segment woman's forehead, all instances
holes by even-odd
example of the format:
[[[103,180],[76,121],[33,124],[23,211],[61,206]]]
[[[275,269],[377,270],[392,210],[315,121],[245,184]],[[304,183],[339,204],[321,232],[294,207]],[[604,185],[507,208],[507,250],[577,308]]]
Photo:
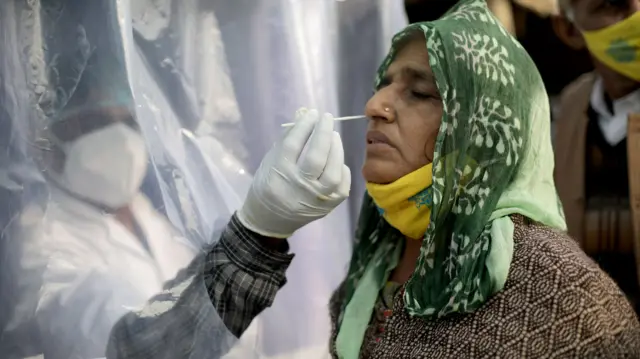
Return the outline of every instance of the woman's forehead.
[[[434,76],[429,63],[429,56],[425,42],[424,39],[416,39],[406,43],[398,51],[396,55],[386,71],[386,76],[406,75],[423,79],[423,80],[434,81]]]
[[[394,60],[405,60],[410,59],[415,61],[422,62],[429,64],[429,56],[426,43],[424,37],[419,37],[411,39],[410,41],[404,43],[397,47],[396,55]]]

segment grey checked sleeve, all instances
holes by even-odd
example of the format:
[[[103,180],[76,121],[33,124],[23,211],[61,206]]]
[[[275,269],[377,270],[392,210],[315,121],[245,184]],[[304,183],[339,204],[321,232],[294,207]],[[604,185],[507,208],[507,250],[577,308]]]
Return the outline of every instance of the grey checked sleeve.
[[[288,246],[285,241],[283,248],[276,251],[263,246],[260,236],[244,228],[234,214],[218,242],[208,251],[199,256],[173,280],[167,283],[163,292],[152,298],[142,310],[129,313],[119,320],[112,330],[107,349],[107,359],[219,358],[226,353],[258,314],[271,305],[278,290],[286,283],[285,272],[294,257],[288,253]]]

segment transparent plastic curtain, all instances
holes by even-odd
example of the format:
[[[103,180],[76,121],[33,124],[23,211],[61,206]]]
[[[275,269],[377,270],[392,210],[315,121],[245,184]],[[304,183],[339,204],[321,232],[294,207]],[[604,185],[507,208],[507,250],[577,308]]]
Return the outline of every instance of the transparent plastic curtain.
[[[117,26],[109,29],[99,28],[100,21],[66,19],[67,29],[86,28],[94,37],[119,31],[117,51],[125,58],[127,80],[135,105],[135,114],[151,154],[149,171],[142,188],[157,209],[196,247],[210,243],[233,210],[237,209],[250,183],[249,173],[257,167],[265,152],[281,134],[280,123],[292,121],[292,115],[299,106],[313,107],[339,115],[361,114],[370,94],[373,75],[388,46],[390,37],[406,24],[402,1],[391,0],[309,1],[201,0],[103,1],[117,14]],[[358,178],[364,152],[365,120],[340,125],[348,163],[354,175],[351,200],[328,217],[300,230],[290,241],[296,258],[288,273],[289,282],[277,296],[275,304],[255,321],[228,357],[235,358],[267,357],[326,358],[330,328],[327,305],[331,293],[344,277],[350,256],[353,225],[365,185]],[[2,53],[2,131],[2,173],[0,184],[3,193],[2,228],[11,221],[26,203],[38,200],[47,205],[47,187],[31,155],[46,115],[41,113],[50,76],[47,42],[52,40],[43,25],[56,19],[57,13],[47,10],[58,8],[64,1],[9,0],[0,5],[3,50],[33,48],[39,55],[19,50]],[[85,7],[98,10],[97,1]]]
[[[160,203],[157,207],[164,208],[172,223],[198,240],[197,245],[207,244],[218,237],[216,231],[223,228],[231,214],[240,207],[251,181],[251,176],[245,168],[247,152],[241,139],[245,137],[225,56],[225,47],[220,36],[216,17],[210,0],[137,0],[133,1],[118,1],[125,57],[137,115],[150,148],[155,174],[162,179],[160,186],[147,188],[147,192],[155,194]]]
[[[336,116],[363,115],[365,103],[371,94],[374,74],[390,43],[390,37],[407,24],[403,2],[399,0],[358,0],[336,1],[314,0],[306,1],[290,0],[257,1],[253,0],[213,0],[213,6],[218,20],[246,136],[243,140],[247,149],[249,168],[256,169],[265,152],[282,133],[280,124],[292,121],[295,110],[302,106],[332,113]],[[246,340],[256,340],[262,354],[275,358],[324,358],[328,356],[328,345],[331,328],[327,305],[331,294],[345,276],[351,253],[355,219],[364,190],[360,169],[363,160],[366,120],[339,123],[348,164],[351,168],[353,181],[350,200],[324,219],[313,223],[297,232],[289,241],[296,256],[287,274],[288,283],[277,296],[273,307],[265,311],[253,325],[256,336]]]
[[[65,244],[78,244],[82,236],[100,239],[105,233],[89,233],[82,218],[67,218],[68,222],[41,227],[40,222],[49,221],[67,205],[55,194],[60,193],[44,175],[49,170],[50,126],[62,111],[74,110],[72,106],[91,107],[92,103],[73,103],[74,92],[89,71],[86,63],[94,62],[106,81],[122,90],[129,98],[131,114],[140,127],[150,156],[146,177],[141,190],[156,208],[149,214],[172,229],[161,234],[174,233],[182,248],[192,248],[194,253],[215,242],[234,210],[239,207],[251,180],[243,162],[245,154],[237,104],[225,66],[223,45],[219,39],[215,17],[208,1],[30,0],[8,0],[0,2],[0,215],[2,283],[0,314],[0,353],[3,358],[19,358],[42,355],[53,358],[72,358],[56,344],[72,334],[81,358],[101,356],[101,347],[107,343],[110,325],[129,310],[143,306],[146,300],[161,289],[164,278],[126,284],[145,288],[137,293],[123,293],[130,306],[109,307],[108,312],[75,313],[66,306],[69,323],[51,322],[56,313],[43,317],[35,317],[46,298],[39,298],[43,277],[23,275],[20,265],[35,265],[24,244],[43,237],[71,252]],[[88,264],[102,263],[103,253],[96,244],[96,251],[82,252]],[[106,294],[126,291],[115,282],[97,283]],[[127,282],[127,273],[136,275],[136,270],[123,263],[115,277]],[[100,302],[101,298],[80,298],[75,291],[73,303]],[[220,318],[213,313],[210,322],[218,328],[225,328]],[[34,246],[27,248],[46,260],[47,253]],[[244,348],[245,358],[258,357],[253,348]],[[40,233],[44,228],[67,229],[58,233]],[[195,352],[206,353],[208,348],[194,348]],[[47,332],[37,330],[38,325],[50,328]],[[90,116],[82,126],[92,125]],[[28,287],[31,292],[17,291]],[[211,341],[198,341],[215,346]]]

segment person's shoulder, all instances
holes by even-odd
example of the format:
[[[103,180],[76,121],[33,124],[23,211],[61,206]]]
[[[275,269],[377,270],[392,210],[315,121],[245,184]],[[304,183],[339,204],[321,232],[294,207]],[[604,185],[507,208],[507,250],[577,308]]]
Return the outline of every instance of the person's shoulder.
[[[578,95],[586,93],[590,93],[596,80],[596,76],[595,72],[589,72],[583,74],[574,80],[566,86],[564,88],[561,92],[561,98],[565,99],[569,99]]]
[[[596,74],[593,72],[589,72],[580,76],[564,88],[560,94],[560,108],[561,112],[568,107],[583,103],[587,105],[596,79]]]
[[[48,251],[59,248],[61,244],[67,241],[71,238],[72,228],[63,222],[59,221],[60,216],[60,212],[56,206],[36,204],[27,204],[16,217],[14,221],[7,227],[5,234],[5,241],[3,241],[3,251],[13,253],[13,257],[17,257],[27,255],[31,257],[36,257],[45,256]]]
[[[514,255],[510,275],[511,285],[525,284],[531,290],[527,296],[530,300],[530,305],[550,311],[548,317],[552,322],[576,325],[576,340],[585,341],[591,340],[609,355],[614,351],[621,353],[632,351],[640,355],[640,324],[634,311],[623,293],[611,278],[591,259],[580,249],[577,243],[565,233],[542,225],[524,221],[514,223]]]
[[[80,274],[104,266],[104,261],[98,259],[105,253],[106,247],[103,238],[108,234],[101,223],[86,222],[81,219],[76,218],[62,206],[53,202],[44,204],[28,204],[20,213],[7,231],[5,239],[0,249],[7,258],[2,264],[2,268],[9,268],[18,275],[48,276],[58,273],[76,273]],[[11,257],[5,254],[11,252]]]
[[[519,216],[513,219],[514,223],[515,253],[520,251],[524,254],[530,252],[536,252],[540,257],[539,258],[559,257],[571,259],[568,263],[588,269],[594,270],[598,269],[598,265],[586,255],[580,248],[577,242],[570,237],[567,233],[532,221]]]
[[[18,218],[12,229],[11,235],[14,242],[22,247],[32,248],[37,251],[45,253],[50,250],[60,251],[67,245],[73,244],[74,246],[91,247],[91,243],[89,239],[95,239],[96,233],[86,233],[89,226],[80,219],[76,219],[69,213],[55,203],[49,203],[45,206],[37,205],[30,205],[25,207]]]
[[[562,286],[566,285],[576,290],[592,290],[603,291],[615,297],[622,297],[622,292],[608,275],[580,248],[578,243],[564,232],[525,219],[521,221],[514,220],[514,262],[521,261],[527,264],[527,269],[533,280],[545,280],[550,279]],[[548,277],[542,276],[544,272]]]

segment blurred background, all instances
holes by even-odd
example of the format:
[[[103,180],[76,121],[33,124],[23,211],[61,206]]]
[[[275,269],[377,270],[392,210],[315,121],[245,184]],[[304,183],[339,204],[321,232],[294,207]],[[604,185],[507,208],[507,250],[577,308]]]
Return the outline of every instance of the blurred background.
[[[21,264],[11,264],[15,251],[36,250],[48,254],[38,241],[23,249],[35,231],[51,231],[47,236],[69,238],[78,235],[68,228],[87,229],[81,218],[68,217],[64,232],[57,226],[43,228],[37,224],[47,212],[62,204],[64,195],[57,196],[49,183],[56,160],[49,147],[67,133],[98,126],[123,108],[128,112],[122,122],[132,122],[143,136],[149,164],[140,188],[150,207],[184,241],[185,255],[212,243],[242,201],[261,158],[282,133],[280,124],[292,121],[298,107],[316,108],[340,116],[361,115],[372,92],[373,75],[387,51],[392,36],[409,23],[436,20],[456,2],[452,0],[125,0],[4,0],[0,6],[0,226],[2,235],[3,283],[5,304],[0,311],[3,334],[0,349],[22,347],[16,358],[46,354],[50,339],[34,335],[28,324],[37,301],[6,295],[12,286],[39,289],[44,278],[16,273]],[[366,121],[349,121],[338,124],[345,147],[346,160],[354,175],[351,199],[331,214],[296,233],[290,242],[296,258],[288,273],[288,283],[276,298],[275,305],[260,315],[227,358],[327,358],[330,327],[327,305],[331,293],[344,278],[351,253],[351,243],[365,183],[358,177],[364,154]],[[509,32],[516,36],[536,63],[546,85],[551,104],[553,127],[561,114],[561,93],[571,82],[594,69],[587,49],[569,48],[554,31],[554,20],[561,12],[554,0],[487,0],[491,8]],[[637,235],[604,240],[607,246],[594,245],[589,254],[600,261],[635,302],[638,292],[634,248]],[[77,264],[84,267],[106,260],[103,251],[115,250],[107,245],[88,248],[71,255],[92,259]],[[161,287],[162,280],[155,279],[132,297],[142,303]],[[112,309],[103,319],[106,328],[124,312]],[[78,113],[92,115],[66,122],[66,130],[55,129],[61,118],[76,118]],[[123,276],[138,264],[112,264]],[[128,287],[114,280],[109,290],[128,294]],[[93,239],[107,229],[99,226],[81,235]],[[93,332],[78,340],[93,340],[106,334]],[[169,257],[166,265],[179,267],[181,262]],[[54,322],[50,327],[63,332],[68,327]],[[144,275],[139,275],[140,284],[150,282]],[[95,292],[87,292],[85,301],[90,301]],[[89,89],[99,89],[96,94],[85,95]],[[120,152],[105,145],[105,151]]]

